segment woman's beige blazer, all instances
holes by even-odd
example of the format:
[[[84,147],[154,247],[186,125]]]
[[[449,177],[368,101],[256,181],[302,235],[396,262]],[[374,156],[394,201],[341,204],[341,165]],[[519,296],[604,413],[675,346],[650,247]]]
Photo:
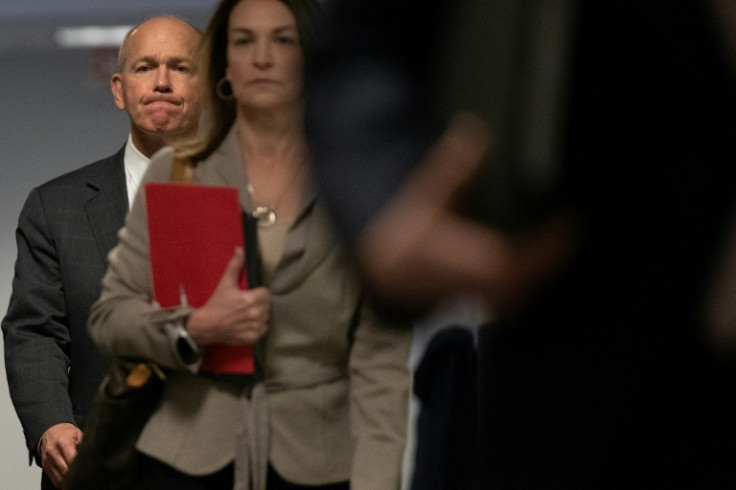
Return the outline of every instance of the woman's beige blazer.
[[[309,485],[350,479],[352,490],[392,490],[400,487],[402,455],[405,443],[410,376],[407,363],[411,339],[409,329],[381,324],[361,299],[361,293],[315,194],[307,196],[299,215],[287,233],[283,254],[268,285],[272,296],[269,332],[255,349],[264,375],[268,418],[263,427],[250,427],[244,420],[247,390],[224,379],[195,374],[178,356],[168,334],[153,325],[148,315],[156,308],[152,305],[144,183],[169,180],[173,154],[170,148],[156,154],[120,236],[120,244],[109,254],[110,266],[104,278],[102,295],[92,308],[88,327],[95,342],[104,350],[118,356],[145,357],[171,369],[163,399],[139,438],[138,449],[188,474],[208,474],[234,461],[243,429],[265,431],[268,460],[288,480]],[[231,132],[217,152],[197,166],[194,179],[199,184],[237,186],[243,209],[253,208],[247,189],[247,175],[235,133]]]

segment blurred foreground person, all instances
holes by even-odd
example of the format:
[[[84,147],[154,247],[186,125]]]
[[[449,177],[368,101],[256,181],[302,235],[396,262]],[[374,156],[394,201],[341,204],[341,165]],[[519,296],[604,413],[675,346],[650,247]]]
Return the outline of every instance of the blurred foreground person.
[[[315,161],[320,182],[369,286],[390,310],[417,312],[459,292],[474,292],[486,298],[497,319],[482,332],[478,347],[480,453],[475,488],[729,488],[735,484],[736,426],[733,416],[734,363],[717,358],[706,342],[701,308],[736,190],[734,155],[736,87],[713,5],[707,2],[578,2],[574,35],[560,164],[555,189],[538,212],[519,227],[474,219],[463,205],[490,138],[490,161],[493,166],[495,135],[461,119],[439,138],[441,122],[432,119],[433,57],[443,45],[443,4],[345,1],[334,4],[334,36],[313,78]],[[427,22],[412,22],[418,8],[425,10]],[[449,480],[427,488],[454,488]]]

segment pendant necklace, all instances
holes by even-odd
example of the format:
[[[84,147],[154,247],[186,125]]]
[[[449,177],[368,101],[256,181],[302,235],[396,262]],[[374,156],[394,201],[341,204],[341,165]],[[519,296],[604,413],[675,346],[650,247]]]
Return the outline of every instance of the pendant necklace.
[[[305,165],[302,164],[294,173],[291,179],[274,203],[273,205],[256,205],[255,192],[253,186],[249,183],[247,187],[252,201],[255,207],[255,208],[250,214],[256,219],[259,226],[266,228],[274,225],[277,220],[276,211],[280,202],[297,179],[300,174],[302,169]]]

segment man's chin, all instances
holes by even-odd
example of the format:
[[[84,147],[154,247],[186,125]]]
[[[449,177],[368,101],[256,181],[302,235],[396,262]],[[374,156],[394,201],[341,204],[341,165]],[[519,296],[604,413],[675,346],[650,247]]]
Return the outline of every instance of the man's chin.
[[[167,138],[182,134],[184,132],[181,128],[181,124],[177,122],[173,122],[169,121],[169,122],[152,125],[146,128],[149,135],[163,138]]]
[[[151,121],[150,128],[151,132],[159,134],[164,134],[171,131],[178,126],[177,124],[169,118],[160,118]]]
[[[165,110],[160,108],[156,110],[146,111],[144,120],[149,129],[158,133],[169,131],[174,128],[181,125],[182,114],[177,111],[173,111],[168,108]]]
[[[190,132],[186,129],[189,125],[189,121],[182,120],[182,118],[176,117],[159,117],[157,118],[150,118],[147,122],[145,129],[150,135],[153,135],[166,138],[179,135]]]

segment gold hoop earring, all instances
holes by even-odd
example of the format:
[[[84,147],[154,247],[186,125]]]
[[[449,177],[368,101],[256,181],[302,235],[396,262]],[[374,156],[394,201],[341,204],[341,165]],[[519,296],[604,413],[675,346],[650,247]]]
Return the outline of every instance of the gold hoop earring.
[[[232,87],[226,77],[222,77],[216,84],[215,88],[215,92],[218,98],[224,101],[228,101],[233,99]],[[224,90],[226,86],[227,86],[227,90]]]

